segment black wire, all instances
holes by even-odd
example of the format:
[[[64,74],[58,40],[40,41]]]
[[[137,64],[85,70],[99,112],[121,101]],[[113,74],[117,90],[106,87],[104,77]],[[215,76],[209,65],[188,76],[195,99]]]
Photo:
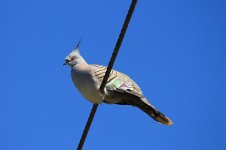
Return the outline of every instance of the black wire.
[[[112,69],[116,58],[119,50],[121,46],[123,40],[128,26],[133,13],[136,6],[137,0],[132,0],[132,2],[130,6],[130,8],[128,12],[122,28],[116,44],[110,60],[105,74],[104,78],[100,87],[100,91],[104,94],[104,88],[106,84],[109,77],[110,73]],[[81,138],[78,146],[77,150],[82,150],[82,148],[86,139],[88,133],[94,117],[97,109],[98,108],[98,104],[93,104],[92,111],[91,109],[90,115],[87,122],[85,127]]]

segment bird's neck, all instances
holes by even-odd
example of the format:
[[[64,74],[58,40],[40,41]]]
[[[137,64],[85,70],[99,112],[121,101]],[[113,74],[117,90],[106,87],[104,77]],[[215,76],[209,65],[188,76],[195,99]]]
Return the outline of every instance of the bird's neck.
[[[82,56],[79,56],[79,59],[78,57],[75,63],[72,67],[74,69],[78,69],[82,67],[80,66],[88,66],[88,64]]]
[[[87,64],[87,63],[84,58],[80,55],[77,59],[76,62],[76,64]]]

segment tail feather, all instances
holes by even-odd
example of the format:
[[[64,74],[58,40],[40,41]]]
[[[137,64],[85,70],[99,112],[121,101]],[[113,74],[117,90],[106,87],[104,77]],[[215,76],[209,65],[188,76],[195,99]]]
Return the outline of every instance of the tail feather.
[[[144,109],[146,110],[142,109],[144,112],[145,112],[155,120],[158,122],[169,126],[170,125],[174,124],[173,123],[169,118],[157,110],[152,106],[150,106],[148,110]]]
[[[170,119],[160,112],[149,103],[146,98],[142,97],[143,98],[138,98],[137,96],[137,98],[132,100],[131,98],[130,103],[131,104],[139,108],[151,117],[158,122],[162,124],[167,125],[169,126],[173,124],[173,123]]]
[[[167,117],[152,106],[145,97],[141,97],[141,96],[128,93],[124,92],[123,93],[119,91],[118,92],[118,93],[121,99],[121,101],[116,104],[126,105],[127,104],[138,107],[140,109],[150,116],[151,117],[158,122],[168,126],[173,124],[173,122]],[[116,94],[116,92],[114,91],[115,93],[113,94]]]
[[[173,123],[170,119],[160,112],[149,103],[146,98],[141,98],[142,102],[143,102],[145,103],[141,104],[137,106],[146,113],[155,120],[160,123],[167,125],[172,125]]]

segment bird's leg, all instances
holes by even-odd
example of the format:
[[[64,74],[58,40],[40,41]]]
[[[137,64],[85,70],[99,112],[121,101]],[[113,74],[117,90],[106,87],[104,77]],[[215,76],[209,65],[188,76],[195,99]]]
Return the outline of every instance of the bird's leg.
[[[105,101],[105,94],[102,94],[102,100]]]

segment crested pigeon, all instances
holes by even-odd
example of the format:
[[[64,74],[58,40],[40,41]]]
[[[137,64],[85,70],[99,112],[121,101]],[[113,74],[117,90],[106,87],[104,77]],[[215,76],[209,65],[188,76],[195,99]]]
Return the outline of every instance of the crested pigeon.
[[[85,60],[81,55],[79,51],[79,42],[76,48],[67,56],[66,56],[64,65],[67,65],[71,67],[71,77],[74,84],[82,95],[88,100],[93,103],[99,104],[103,102],[109,104],[131,105],[137,107],[143,111],[148,115],[158,122],[162,124],[168,125],[172,125],[174,123],[163,114],[153,107],[148,100],[144,97],[140,88],[131,78],[124,74],[118,71],[112,70],[107,81],[107,83],[104,89],[104,94],[102,94],[100,90],[100,86],[104,77],[107,67],[102,66],[100,65],[88,64]]]

